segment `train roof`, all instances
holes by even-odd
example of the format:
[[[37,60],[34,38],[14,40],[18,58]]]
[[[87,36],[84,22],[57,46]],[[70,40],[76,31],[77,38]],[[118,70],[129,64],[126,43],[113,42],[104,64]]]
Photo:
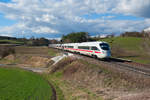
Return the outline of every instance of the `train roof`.
[[[58,44],[53,44],[56,45],[86,45],[84,44],[88,45],[86,44],[91,45],[95,45],[101,43],[106,43],[108,42],[100,41],[94,41],[92,42],[87,42],[75,43],[70,43]]]
[[[100,41],[95,41],[91,42],[87,42],[75,43],[64,43],[67,44],[77,44],[90,43],[106,43],[108,42]]]
[[[84,43],[107,43],[103,41],[94,41],[92,42],[81,42]]]

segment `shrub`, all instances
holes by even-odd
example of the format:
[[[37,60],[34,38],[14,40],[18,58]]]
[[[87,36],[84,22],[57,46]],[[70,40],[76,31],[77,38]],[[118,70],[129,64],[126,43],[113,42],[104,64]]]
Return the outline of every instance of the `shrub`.
[[[0,54],[1,58],[3,58],[11,54],[15,54],[15,49],[13,47],[9,46],[1,46],[0,49]]]

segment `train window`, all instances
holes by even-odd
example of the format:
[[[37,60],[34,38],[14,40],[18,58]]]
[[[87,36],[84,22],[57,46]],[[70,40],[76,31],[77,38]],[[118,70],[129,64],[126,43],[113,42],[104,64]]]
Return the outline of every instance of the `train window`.
[[[96,47],[94,46],[90,48],[92,49],[90,50],[95,50],[99,51],[100,50]]]
[[[72,46],[66,46],[69,48],[75,48]]]
[[[81,46],[77,47],[80,49],[84,49],[89,50],[90,47],[88,46]]]
[[[86,46],[83,48],[88,50],[89,48],[90,47]]]
[[[78,46],[78,49],[83,49],[82,46]]]
[[[109,50],[109,45],[106,43],[101,43],[100,46],[103,50]]]

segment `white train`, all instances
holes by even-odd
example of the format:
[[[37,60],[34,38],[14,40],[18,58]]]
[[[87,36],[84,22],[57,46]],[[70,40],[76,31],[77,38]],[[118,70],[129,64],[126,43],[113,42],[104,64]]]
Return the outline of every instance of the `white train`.
[[[50,44],[49,47],[60,49],[68,51],[77,53],[86,55],[91,56],[97,58],[109,58],[111,56],[110,45],[109,47],[108,43],[99,41],[100,42],[90,42],[74,43],[58,44]]]

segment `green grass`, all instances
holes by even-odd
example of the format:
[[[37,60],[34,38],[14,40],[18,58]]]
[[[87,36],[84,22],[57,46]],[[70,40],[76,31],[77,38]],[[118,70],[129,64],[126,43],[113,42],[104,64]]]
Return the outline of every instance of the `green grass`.
[[[65,100],[64,95],[61,89],[59,88],[60,84],[63,84],[63,82],[56,79],[58,78],[61,78],[62,76],[62,72],[57,72],[53,74],[48,75],[50,74],[43,74],[43,75],[54,87],[56,91],[57,95],[57,99],[60,100]]]
[[[114,45],[118,45],[122,48],[130,50],[140,51],[141,44],[142,42],[142,38],[132,37],[116,37],[112,38],[102,39],[104,41],[108,42],[111,46]]]
[[[52,92],[51,88],[47,81],[44,80],[40,75],[30,72],[19,69],[5,68],[0,68],[0,100],[51,100]]]
[[[17,44],[24,44],[24,43],[19,41],[13,40],[0,40],[0,43],[4,43]]]

